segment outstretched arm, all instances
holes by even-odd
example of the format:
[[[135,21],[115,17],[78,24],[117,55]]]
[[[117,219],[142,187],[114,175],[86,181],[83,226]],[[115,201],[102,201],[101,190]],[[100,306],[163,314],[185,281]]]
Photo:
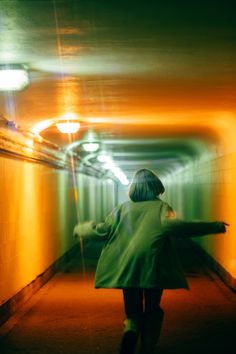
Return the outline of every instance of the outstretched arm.
[[[211,222],[197,221],[187,221],[176,218],[176,214],[171,207],[166,203],[163,209],[161,218],[162,222],[163,232],[169,235],[176,237],[197,237],[211,234],[224,233],[226,232],[226,226],[230,225],[222,221]]]
[[[102,237],[106,237],[109,232],[109,225],[106,224],[106,222],[102,223],[98,223],[91,221],[87,221],[89,222],[83,222],[76,225],[73,232],[74,237],[78,237],[87,238],[95,236]]]
[[[74,231],[73,233],[74,237],[78,237],[87,238],[96,236],[101,237],[108,237],[109,235],[112,231],[113,227],[115,227],[119,219],[119,213],[117,208],[116,208],[108,215],[104,222],[97,223],[93,221],[91,221],[79,223],[75,226]]]
[[[185,221],[178,219],[165,219],[162,223],[164,232],[176,237],[195,237],[207,235],[211,234],[224,233],[226,232],[226,226],[228,226],[228,224],[224,222],[220,221],[213,222],[193,221]]]

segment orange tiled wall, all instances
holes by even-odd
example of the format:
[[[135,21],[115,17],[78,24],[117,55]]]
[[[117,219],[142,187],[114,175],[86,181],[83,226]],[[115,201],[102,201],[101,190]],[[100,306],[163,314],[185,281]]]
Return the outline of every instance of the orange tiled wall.
[[[75,244],[72,234],[73,228],[77,220],[77,213],[75,205],[75,196],[71,173],[68,171],[60,170],[41,164],[33,163],[1,156],[0,161],[0,234],[0,306],[33,280]],[[79,209],[83,209],[82,219],[91,218],[100,219],[112,206],[113,185],[105,181],[101,182],[92,177],[80,176],[77,191],[79,195]],[[86,195],[86,184],[89,184],[90,196]],[[100,204],[104,205],[101,210]]]

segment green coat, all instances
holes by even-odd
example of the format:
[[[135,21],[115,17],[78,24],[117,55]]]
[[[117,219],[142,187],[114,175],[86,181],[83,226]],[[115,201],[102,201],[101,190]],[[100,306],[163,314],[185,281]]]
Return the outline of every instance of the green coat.
[[[169,221],[166,217],[169,210],[172,210],[167,203],[158,199],[154,201],[136,202],[129,201],[124,203],[113,210],[103,223],[98,223],[90,222],[79,224],[75,227],[74,234],[82,237],[97,236],[104,238],[105,242],[103,249],[98,262],[95,277],[95,288],[124,288],[128,287],[174,289],[183,288],[188,289],[188,285],[179,259],[173,241],[173,237],[200,236],[206,234],[224,232],[224,227],[222,222],[187,222],[176,220]]]

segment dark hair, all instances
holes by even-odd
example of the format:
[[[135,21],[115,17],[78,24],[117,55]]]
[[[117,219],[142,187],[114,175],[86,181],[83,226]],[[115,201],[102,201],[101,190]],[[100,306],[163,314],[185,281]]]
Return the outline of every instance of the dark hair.
[[[157,175],[155,173],[148,169],[139,169],[135,174],[129,188],[129,196],[131,200],[135,202],[153,200],[157,199],[159,195],[164,193],[165,189],[161,181]]]

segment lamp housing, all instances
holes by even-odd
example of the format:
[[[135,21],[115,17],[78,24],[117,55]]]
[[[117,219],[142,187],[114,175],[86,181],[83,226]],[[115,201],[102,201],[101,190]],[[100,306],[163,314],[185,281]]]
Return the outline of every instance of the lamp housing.
[[[0,91],[18,91],[22,90],[27,86],[29,85],[29,78],[28,73],[26,69],[23,65],[17,64],[0,64]]]

